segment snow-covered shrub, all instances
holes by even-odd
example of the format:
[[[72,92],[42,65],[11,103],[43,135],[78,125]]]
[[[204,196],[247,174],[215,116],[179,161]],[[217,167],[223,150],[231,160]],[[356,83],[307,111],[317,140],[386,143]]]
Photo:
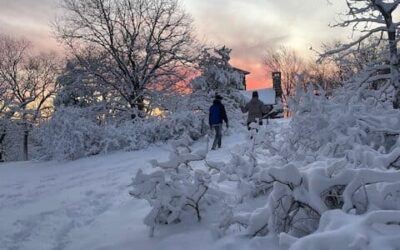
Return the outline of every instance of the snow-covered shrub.
[[[68,159],[70,160],[100,153],[102,150],[105,136],[104,131],[95,121],[86,118],[84,109],[70,108],[64,108],[55,113],[50,121],[42,126],[36,133],[40,147],[39,157],[61,159]]]
[[[38,158],[75,159],[86,156],[109,152],[117,150],[136,150],[144,148],[151,144],[180,138],[186,135],[193,139],[198,139],[206,133],[204,122],[204,117],[193,112],[182,112],[169,115],[165,117],[158,117],[138,118],[121,122],[111,122],[104,123],[86,117],[85,109],[77,108],[62,108],[55,113],[51,120],[36,131],[36,139],[39,146]]]
[[[147,200],[152,208],[150,212],[144,220],[144,223],[149,226],[153,236],[156,225],[176,223],[186,220],[196,218],[199,222],[202,217],[202,210],[211,203],[215,199],[210,198],[208,191],[210,188],[210,175],[203,171],[199,170],[195,171],[193,175],[184,171],[176,173],[170,173],[160,170],[147,175],[140,170],[134,179],[132,185],[135,189],[129,193],[136,198]]]
[[[140,149],[157,142],[164,142],[181,138],[187,135],[194,140],[201,138],[206,133],[204,121],[204,117],[193,112],[187,111],[168,115],[165,117],[150,117],[143,119],[138,118],[133,121],[126,121],[120,124],[114,126],[115,134],[121,145],[121,149],[135,150]]]
[[[246,179],[250,179],[259,169],[257,165],[257,162],[253,154],[240,155],[235,153],[232,153],[230,162],[224,166],[221,170],[219,181],[223,181],[228,178],[231,181],[236,181],[240,182]]]
[[[306,92],[300,91],[292,104],[295,114],[292,119],[291,130],[288,134],[292,155],[292,159],[302,160],[306,157],[312,157],[316,158],[327,157],[339,158],[344,157],[350,162],[353,167],[386,168],[397,168],[400,154],[400,142],[399,138],[400,130],[400,111],[390,108],[390,103],[380,101],[379,97],[382,93],[378,91],[365,89],[354,89],[355,82],[346,87],[338,90],[328,99],[320,89],[320,95],[315,95],[315,89]]]
[[[267,195],[272,187],[271,183],[264,181],[265,170],[272,167],[279,167],[288,163],[287,161],[280,156],[274,156],[276,150],[271,149],[275,147],[274,143],[280,144],[280,142],[276,136],[276,135],[281,128],[277,126],[271,127],[267,126],[263,127],[253,123],[251,126],[255,128],[248,132],[246,144],[242,145],[230,154],[230,159],[227,163],[207,160],[206,164],[208,168],[216,173],[218,182],[222,182],[227,181],[236,183],[239,191],[238,193],[240,202],[247,198],[254,198]]]
[[[289,164],[283,167],[264,169],[258,176],[258,180],[269,186],[268,198],[264,206],[249,212],[237,211],[229,214],[220,224],[221,231],[225,232],[233,225],[238,224],[246,228],[246,234],[251,236],[262,235],[269,233],[278,234],[282,232],[298,237],[312,233],[317,229],[321,215],[332,209],[341,209],[345,212],[360,214],[378,209],[394,209],[398,206],[394,203],[399,199],[397,192],[400,173],[383,170],[358,169],[344,168],[346,162],[334,162],[330,165],[318,167],[312,164],[300,170],[296,166]]]
[[[289,128],[281,130],[282,137],[276,137],[272,130],[268,132],[260,130],[260,137],[254,145],[253,156],[257,162],[251,177],[237,174],[248,168],[249,162],[245,155],[233,155],[232,159],[239,158],[219,169],[224,175],[223,181],[240,181],[246,184],[248,194],[257,194],[266,196],[265,204],[244,211],[237,203],[220,224],[221,233],[226,233],[238,225],[244,229],[245,234],[250,236],[285,233],[291,237],[300,237],[311,234],[317,229],[322,215],[333,209],[340,209],[347,213],[362,215],[377,210],[399,209],[396,203],[399,199],[398,195],[400,174],[392,170],[397,170],[400,162],[400,112],[392,108],[390,103],[378,98],[382,92],[372,89],[356,87],[356,81],[341,89],[335,91],[331,97],[326,97],[321,89],[313,89],[309,91],[299,91],[292,103],[294,112]],[[262,149],[266,150],[264,156],[256,152]],[[245,199],[245,203],[251,200]]]
[[[341,249],[345,250],[362,249],[398,249],[400,246],[400,241],[398,235],[398,229],[400,222],[400,211],[374,211],[363,216],[357,216],[345,213],[339,210],[332,210],[325,213],[321,218],[318,230],[313,234],[299,239],[283,234],[280,235],[280,245],[291,250],[318,250],[323,249],[332,250]]]
[[[257,159],[256,154],[250,152],[246,152],[242,154],[234,153],[231,154],[231,159],[228,163],[216,162],[207,162],[208,167],[211,169],[218,169],[218,182],[222,182],[226,181],[235,182],[237,185],[238,190],[237,197],[239,202],[243,202],[246,198],[254,198],[260,196],[267,195],[272,187],[271,183],[267,182],[263,179],[265,164],[258,162]]]
[[[293,116],[289,126],[280,129],[279,136],[275,129],[279,124],[274,122],[249,133],[252,138],[239,148],[234,149],[229,160],[218,162],[205,159],[201,169],[208,169],[211,176],[209,185],[221,186],[225,190],[233,191],[225,193],[224,206],[224,216],[211,221],[218,225],[219,234],[236,233],[249,236],[279,235],[285,248],[303,246],[301,238],[307,239],[315,233],[325,232],[324,225],[333,225],[335,221],[325,222],[328,216],[338,210],[358,220],[379,214],[398,215],[390,210],[399,210],[400,176],[400,112],[393,108],[383,89],[371,87],[362,74],[342,88],[334,91],[329,97],[320,89],[298,90],[297,95],[292,101]],[[189,180],[193,174],[189,174],[201,164],[196,164],[195,168],[190,164],[191,160],[202,161],[202,157],[197,158],[188,150],[183,148],[173,152],[167,162],[152,162],[155,167],[163,169],[164,176],[185,173]],[[368,236],[356,237],[350,241],[348,247],[362,247],[373,235],[370,230],[372,226],[368,224]],[[385,223],[392,223],[397,226],[397,219],[386,220],[386,216],[377,215],[376,224],[386,227]],[[192,183],[178,182],[184,186],[191,188]],[[315,249],[324,249],[323,245],[316,244],[320,247]],[[164,177],[165,181],[173,179]]]
[[[245,213],[241,212],[233,213],[224,219],[219,228],[223,231],[227,231],[232,225],[239,224],[246,228],[246,234],[250,236],[261,236],[270,233],[276,233],[285,232],[296,235],[305,235],[314,231],[317,227],[320,214],[318,210],[312,206],[308,200],[306,185],[302,175],[297,168],[292,165],[289,165],[283,168],[271,168],[263,170],[258,176],[258,181],[264,184],[270,191],[264,207],[257,208],[252,212]]]
[[[191,140],[187,138],[179,141],[172,142],[172,151],[169,160],[165,162],[151,161],[156,170],[152,173],[146,174],[139,170],[132,182],[133,190],[129,192],[133,197],[146,200],[152,208],[150,212],[144,219],[144,223],[150,227],[150,235],[154,236],[154,231],[157,225],[177,223],[184,221],[189,221],[194,219],[200,221],[206,208],[217,203],[220,195],[211,181],[211,175],[202,169],[192,169],[189,162],[203,160],[205,157],[203,150],[192,152],[183,149],[190,149]]]
[[[193,151],[190,146],[195,142],[187,135],[180,139],[171,141],[171,146],[169,158],[167,161],[162,162],[155,160],[151,160],[150,162],[153,167],[160,168],[164,170],[169,170],[174,172],[178,172],[181,167],[191,168],[190,163],[197,161],[201,161],[205,159],[207,154],[209,150],[209,140],[206,135],[206,141],[205,148],[201,148]]]

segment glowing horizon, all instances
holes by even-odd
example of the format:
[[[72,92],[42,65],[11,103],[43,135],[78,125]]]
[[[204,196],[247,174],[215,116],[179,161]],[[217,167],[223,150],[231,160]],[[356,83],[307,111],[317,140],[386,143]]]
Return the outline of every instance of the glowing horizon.
[[[231,62],[231,65],[237,68],[250,72],[251,73],[246,76],[246,81],[247,89],[254,90],[252,89],[268,88],[272,86],[272,81],[268,75],[267,69],[261,62],[249,63],[245,61],[241,61],[240,59],[232,58],[230,64]]]

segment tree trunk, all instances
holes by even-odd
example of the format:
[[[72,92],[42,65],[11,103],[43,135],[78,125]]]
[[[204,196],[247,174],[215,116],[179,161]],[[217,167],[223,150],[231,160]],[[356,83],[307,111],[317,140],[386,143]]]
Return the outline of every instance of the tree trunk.
[[[396,30],[395,25],[393,22],[391,13],[386,13],[388,14],[384,15],[388,34],[389,45],[390,55],[390,66],[391,78],[392,86],[393,86],[395,90],[393,102],[393,108],[398,109],[400,108],[400,93],[399,70],[399,62],[397,46],[396,37]]]
[[[26,161],[28,160],[28,145],[29,131],[27,127],[26,127],[24,132],[23,147],[23,158],[24,156],[23,160]]]
[[[400,89],[399,86],[396,90],[395,88],[395,94],[394,98],[393,107],[395,109],[400,109]]]
[[[393,107],[396,109],[400,109],[400,99],[399,68],[399,61],[397,47],[396,39],[395,35],[395,31],[391,31],[389,30],[388,34],[389,38],[390,54],[390,64],[391,78],[392,84],[395,90],[393,103]]]
[[[136,109],[138,110],[138,114],[131,114],[131,118],[134,119],[138,116],[138,117],[142,118],[145,116],[143,115],[145,108],[144,100],[143,96],[140,96],[136,98],[136,96],[135,94],[131,94],[130,98],[129,103],[131,109]]]
[[[4,149],[3,144],[6,134],[5,130],[0,136],[0,162],[4,162],[5,161],[4,158]]]

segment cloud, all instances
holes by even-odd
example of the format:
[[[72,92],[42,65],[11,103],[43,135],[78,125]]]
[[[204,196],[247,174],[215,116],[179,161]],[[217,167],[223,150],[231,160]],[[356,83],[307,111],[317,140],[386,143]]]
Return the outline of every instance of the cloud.
[[[251,71],[249,78],[250,84],[261,85],[269,84],[262,63],[263,57],[268,50],[282,45],[286,45],[305,52],[310,46],[317,47],[321,42],[340,37],[343,31],[338,32],[328,28],[328,23],[333,21],[339,9],[343,6],[345,1],[341,4],[329,5],[327,1],[321,0],[217,0],[181,0],[187,11],[193,16],[199,39],[204,39],[216,45],[225,45],[233,49],[232,54],[232,61],[235,66]],[[59,46],[51,36],[51,23],[56,17],[58,0],[0,0],[0,32],[23,36],[31,40],[42,49],[48,48],[57,49]]]
[[[58,0],[0,0],[0,6],[3,6],[0,9],[0,17],[10,17],[14,19],[19,18],[26,19],[30,19],[36,22],[45,22],[55,13],[54,10]]]
[[[287,41],[290,33],[283,31],[275,24],[272,16],[268,16],[268,4],[263,3],[259,6],[251,1],[223,0],[204,1],[196,0],[186,0],[185,5],[194,18],[198,33],[200,37],[204,37],[209,41],[218,45],[225,45],[233,49],[232,54],[232,63],[236,66],[252,72],[247,78],[250,85],[257,85],[266,84],[265,70],[262,66],[262,62],[263,54],[267,48],[274,47]]]
[[[257,54],[257,49],[264,46],[278,44],[285,41],[289,33],[281,30],[280,27],[267,20],[268,12],[265,6],[257,6],[248,4],[247,1],[223,0],[208,1],[192,0],[186,0],[186,4],[190,13],[194,16],[195,24],[198,29],[199,35],[207,37],[210,40],[220,44],[224,44],[235,49],[233,51],[239,55],[249,54],[253,55]]]
[[[0,33],[3,33],[24,38],[32,41],[35,46],[38,50],[58,50],[60,47],[52,36],[51,23],[55,17],[57,0],[42,0],[38,1],[34,0],[0,0]]]
[[[248,80],[253,86],[269,85],[270,81],[266,75],[266,70],[262,63],[265,53],[284,44],[307,54],[306,50],[313,44],[317,48],[321,41],[327,41],[334,37],[339,37],[338,33],[328,28],[328,24],[333,21],[336,14],[343,5],[338,4],[331,6],[326,1],[316,0],[306,0],[302,1],[292,0],[214,0],[210,1],[198,0],[185,0],[184,4],[193,17],[200,37],[204,37],[218,45],[225,45],[233,49],[232,53],[233,63],[251,72]]]

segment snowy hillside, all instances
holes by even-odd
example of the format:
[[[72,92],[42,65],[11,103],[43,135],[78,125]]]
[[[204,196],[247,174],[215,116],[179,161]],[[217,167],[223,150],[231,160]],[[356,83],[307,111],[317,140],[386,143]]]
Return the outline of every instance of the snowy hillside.
[[[19,23],[0,31],[0,250],[265,250],[400,250],[400,64],[399,47],[400,27],[399,14],[400,0],[342,0],[346,10],[329,26],[344,29],[343,38],[331,36],[331,41],[323,39],[323,32],[313,32],[313,19],[303,18],[301,32],[272,32],[282,20],[293,20],[281,15],[270,16],[246,14],[252,24],[272,24],[243,33],[245,20],[235,21],[232,4],[213,4],[203,10],[216,15],[217,19],[195,20],[180,0],[61,0],[51,33],[61,42],[56,54],[34,44],[43,40],[17,37],[15,32],[26,11],[12,10],[10,16],[1,19]],[[197,24],[215,27],[225,16],[229,22],[222,31],[197,29]],[[263,78],[253,82],[246,78],[250,70],[262,72]],[[252,9],[263,11],[260,1],[234,1],[247,3]],[[306,13],[315,7],[306,7],[302,0],[292,8]],[[277,92],[266,89],[251,94],[251,89],[270,85],[270,79]],[[261,122],[261,117],[278,117],[281,110],[287,118]],[[308,52],[301,51],[301,40],[311,45]],[[217,41],[206,42],[209,34],[218,34]],[[269,36],[264,42],[258,42],[257,33]],[[229,29],[238,30],[240,36],[229,36]],[[24,6],[35,12],[34,5],[44,1],[29,1],[36,4]],[[294,36],[306,33],[313,34],[312,38]],[[317,14],[325,15],[325,11],[319,7]]]
[[[148,237],[149,230],[143,223],[144,216],[150,211],[150,207],[145,201],[132,198],[129,194],[131,179],[136,173],[140,167],[147,171],[152,171],[149,161],[155,158],[162,161],[168,158],[168,145],[162,145],[135,152],[122,152],[109,155],[92,157],[69,162],[32,162],[4,163],[0,165],[0,249],[35,249],[39,250],[52,249],[141,249],[145,250],[158,249],[224,249],[230,245],[243,249],[237,244],[237,240],[219,240],[212,235],[209,226],[200,224],[188,225],[177,225],[162,231],[153,238]],[[223,148],[217,151],[209,153],[208,158],[228,161],[229,152],[245,142],[245,133],[235,134],[223,138]],[[195,145],[202,147],[206,144],[202,141]]]
[[[146,237],[146,228],[141,221],[148,208],[145,202],[131,199],[128,194],[128,183],[139,167],[147,166],[146,161],[157,155],[165,158],[165,149],[159,147],[143,151],[124,153],[88,158],[66,163],[50,162],[30,162],[3,164],[0,168],[0,195],[1,199],[0,210],[1,225],[0,230],[0,249],[111,249],[115,248],[132,249],[133,244],[146,246],[151,243]]]
[[[255,139],[250,139],[250,132],[242,128],[225,131],[222,149],[208,152],[205,159],[194,159],[193,155],[202,153],[208,143],[206,138],[192,144],[189,151],[180,151],[177,156],[170,151],[185,142],[181,140],[135,152],[121,152],[108,155],[91,157],[69,162],[30,162],[8,163],[0,165],[0,249],[97,249],[173,250],[186,249],[236,250],[287,249],[297,250],[310,249],[395,249],[400,246],[400,227],[392,221],[400,221],[400,213],[388,207],[382,211],[373,206],[364,215],[357,215],[360,204],[355,204],[356,208],[347,213],[343,210],[347,206],[346,191],[342,190],[344,199],[343,209],[333,209],[322,212],[323,208],[318,208],[318,188],[336,183],[342,183],[352,178],[350,169],[342,175],[332,175],[330,179],[324,179],[322,169],[329,171],[340,171],[327,166],[335,164],[333,158],[323,157],[306,168],[295,169],[290,164],[276,168],[281,161],[273,152],[274,145],[265,146],[266,138],[273,135],[277,144],[281,143],[289,124],[287,120],[274,120],[260,130]],[[143,184],[149,185],[145,176],[154,176],[156,170],[172,168],[177,164],[186,176],[192,171],[199,173],[203,168],[210,176],[206,200],[200,209],[202,220],[198,222],[193,209],[182,208],[174,218],[175,222],[167,220],[169,225],[155,225],[154,236],[149,238],[150,227],[145,225],[144,219],[152,216],[150,211],[160,211],[155,204],[134,198],[128,193],[134,191],[143,196]],[[295,197],[295,204],[299,204],[298,210],[293,210],[289,229],[279,229],[287,219],[283,215],[287,201],[281,197]],[[384,190],[397,190],[396,183],[386,186],[382,185],[383,191],[375,191],[367,186],[368,192],[372,193],[371,202],[375,202],[378,192],[389,192]],[[400,204],[398,194],[393,193],[386,203],[382,200],[380,205],[391,205],[393,209]],[[257,167],[252,168],[251,160],[243,161],[249,149],[254,153]],[[304,237],[296,237],[292,235],[301,235],[308,229],[317,230]],[[399,173],[391,173],[387,181],[399,179]],[[168,190],[164,190],[161,202],[168,202]],[[171,218],[171,214],[159,214],[154,219]],[[140,168],[144,173],[137,175],[133,191],[131,183]],[[178,164],[182,159],[186,159],[186,172]],[[282,230],[287,232],[265,234],[266,230]],[[271,176],[276,180],[272,187],[266,182]],[[192,182],[183,181],[188,184],[183,191],[187,193]],[[331,193],[328,200],[333,204],[335,195]],[[293,189],[293,193],[285,189],[286,184]],[[311,185],[312,189],[303,189],[304,185]],[[171,203],[171,211],[179,207]],[[323,214],[319,220],[315,216],[319,213]],[[340,199],[341,194],[337,193],[336,199]],[[271,206],[277,206],[275,210],[271,210]],[[299,183],[298,174],[303,181]],[[354,181],[350,186],[358,185]],[[268,229],[264,224],[268,220]],[[219,196],[219,200],[212,199]]]

